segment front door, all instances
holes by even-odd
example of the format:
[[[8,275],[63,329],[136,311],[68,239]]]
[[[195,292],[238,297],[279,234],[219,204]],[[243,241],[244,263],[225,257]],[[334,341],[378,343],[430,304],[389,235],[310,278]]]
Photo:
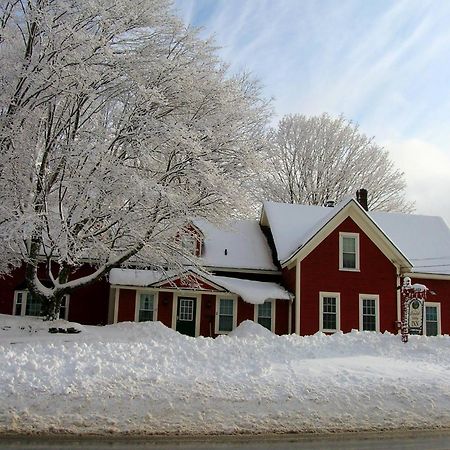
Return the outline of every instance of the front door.
[[[177,308],[177,312],[176,331],[189,336],[195,336],[196,310],[196,297],[178,297]]]

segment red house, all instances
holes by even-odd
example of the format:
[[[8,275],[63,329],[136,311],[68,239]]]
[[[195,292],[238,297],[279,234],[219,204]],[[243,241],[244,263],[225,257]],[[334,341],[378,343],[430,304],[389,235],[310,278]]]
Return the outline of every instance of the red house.
[[[213,336],[229,332],[245,319],[255,320],[277,334],[294,333],[305,335],[314,333],[359,330],[397,332],[397,324],[401,317],[400,285],[402,276],[410,276],[413,280],[426,285],[437,294],[428,297],[425,307],[425,333],[429,335],[450,333],[450,231],[443,220],[437,217],[366,211],[363,197],[362,205],[352,198],[333,207],[308,206],[266,202],[263,207],[259,221],[240,221],[229,224],[228,228],[221,229],[205,221],[196,221],[181,233],[182,245],[198,257],[204,270],[188,267],[181,272],[160,272],[138,269],[112,269],[108,279],[74,293],[67,298],[61,315],[68,320],[91,324],[102,324],[129,321],[157,320],[182,333],[194,336]],[[23,272],[19,271],[0,282],[0,314],[39,315],[39,307],[28,295],[23,283]]]

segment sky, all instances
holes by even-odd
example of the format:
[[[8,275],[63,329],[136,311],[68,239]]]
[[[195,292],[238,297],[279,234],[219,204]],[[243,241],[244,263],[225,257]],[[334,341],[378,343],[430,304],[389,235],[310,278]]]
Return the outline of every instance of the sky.
[[[230,65],[230,73],[249,71],[262,83],[265,96],[273,98],[274,124],[285,114],[296,113],[315,116],[326,111],[335,117],[341,114],[359,125],[361,132],[372,137],[388,151],[395,165],[404,172],[407,183],[407,198],[415,202],[417,214],[441,215],[450,226],[450,3],[446,0],[189,0],[175,0],[175,6],[186,24],[202,28],[201,37],[214,36],[220,57]]]

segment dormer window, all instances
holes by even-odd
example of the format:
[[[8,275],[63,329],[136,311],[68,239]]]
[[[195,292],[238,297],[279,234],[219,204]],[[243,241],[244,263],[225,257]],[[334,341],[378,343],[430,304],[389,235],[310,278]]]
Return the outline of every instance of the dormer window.
[[[192,255],[196,256],[197,254],[197,240],[193,235],[188,232],[187,233],[183,233],[181,237],[181,246],[184,251],[189,254]]]
[[[339,269],[346,271],[359,271],[359,233],[339,233]]]
[[[190,255],[198,257],[201,256],[202,250],[203,239],[203,235],[199,229],[192,224],[188,224],[178,235],[179,242],[184,253]]]

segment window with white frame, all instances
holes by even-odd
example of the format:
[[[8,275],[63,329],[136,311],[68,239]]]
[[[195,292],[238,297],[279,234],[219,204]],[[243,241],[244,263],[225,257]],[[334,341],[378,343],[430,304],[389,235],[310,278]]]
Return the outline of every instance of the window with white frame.
[[[224,298],[218,297],[216,303],[216,323],[215,330],[216,334],[227,333],[231,331],[236,327],[237,313],[237,304],[236,299],[232,298]]]
[[[40,300],[32,296],[30,292],[26,290],[22,290],[14,292],[14,299],[13,314],[20,316],[42,316],[42,305]],[[67,294],[62,298],[60,308],[59,314],[59,318],[63,319],[68,320],[69,304],[69,295]]]
[[[273,332],[274,320],[274,301],[267,301],[262,304],[255,305],[256,310],[256,314],[255,321],[264,327]]]
[[[360,318],[359,329],[362,331],[379,331],[379,295],[372,295],[360,294],[359,299],[359,308]]]
[[[320,292],[320,319],[320,331],[329,332],[334,332],[340,330],[340,293],[332,293]]]
[[[339,266],[340,270],[359,270],[359,234],[355,233],[339,233]]]
[[[424,334],[428,336],[436,336],[441,334],[440,303],[430,302],[425,302],[425,307]]]
[[[139,322],[150,321],[154,321],[155,305],[155,293],[139,293],[138,303],[137,320]]]

